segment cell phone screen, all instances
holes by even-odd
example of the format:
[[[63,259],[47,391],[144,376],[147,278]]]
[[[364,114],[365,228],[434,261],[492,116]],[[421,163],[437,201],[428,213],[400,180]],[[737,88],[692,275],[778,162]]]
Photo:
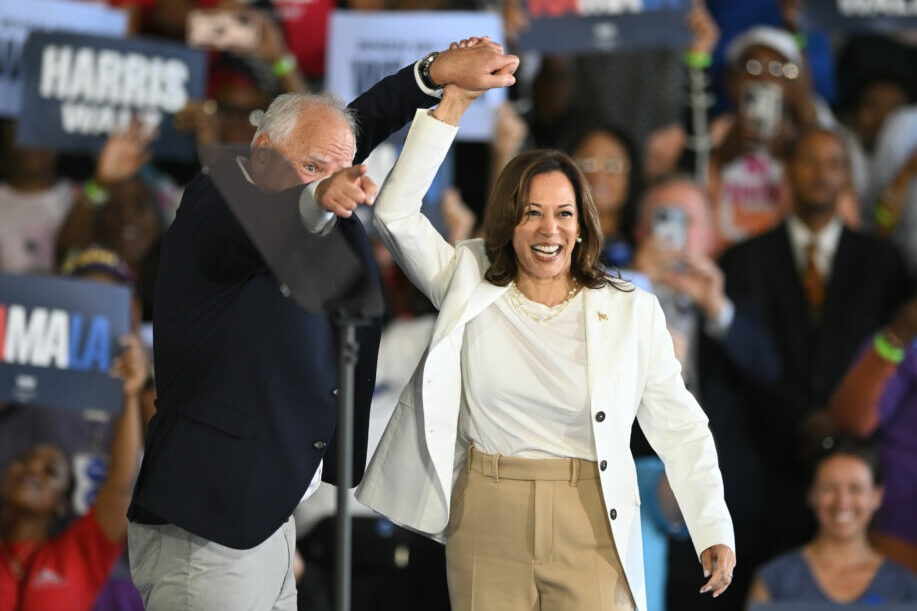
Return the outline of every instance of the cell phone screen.
[[[261,28],[261,23],[255,14],[239,10],[203,9],[191,11],[188,17],[187,40],[189,45],[219,49],[246,51],[254,50],[260,42]]]
[[[653,211],[652,232],[654,236],[665,244],[669,250],[682,251],[686,244],[687,217],[684,209],[676,205],[658,205]]]

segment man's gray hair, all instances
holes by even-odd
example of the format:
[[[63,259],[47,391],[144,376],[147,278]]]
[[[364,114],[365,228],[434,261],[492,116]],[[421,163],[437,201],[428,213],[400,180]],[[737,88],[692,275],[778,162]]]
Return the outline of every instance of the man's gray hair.
[[[358,129],[355,112],[349,108],[336,96],[327,92],[317,94],[287,93],[277,96],[272,102],[264,114],[253,137],[251,145],[253,147],[258,137],[262,134],[266,135],[273,143],[282,144],[292,133],[301,115],[313,106],[324,106],[338,113],[347,124],[356,139]]]

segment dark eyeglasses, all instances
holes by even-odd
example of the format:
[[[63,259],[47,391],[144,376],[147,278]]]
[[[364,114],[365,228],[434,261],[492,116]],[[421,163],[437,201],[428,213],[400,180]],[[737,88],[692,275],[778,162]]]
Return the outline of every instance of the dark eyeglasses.
[[[748,59],[745,65],[746,72],[750,75],[754,76],[758,76],[764,73],[765,69],[772,76],[776,78],[785,78],[789,80],[793,80],[799,77],[800,71],[798,65],[792,62],[783,63],[775,60],[770,61],[765,64],[756,59]]]

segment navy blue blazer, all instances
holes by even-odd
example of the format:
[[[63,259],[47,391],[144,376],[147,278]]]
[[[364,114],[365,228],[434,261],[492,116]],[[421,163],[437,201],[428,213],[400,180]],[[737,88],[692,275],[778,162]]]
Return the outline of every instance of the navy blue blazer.
[[[334,446],[337,371],[336,338],[333,325],[326,317],[305,312],[282,294],[277,281],[208,176],[201,174],[187,186],[178,213],[163,242],[154,312],[154,356],[157,390],[157,412],[150,423],[145,452],[128,517],[142,523],[171,523],[204,538],[232,548],[247,549],[261,543],[288,519],[324,458],[323,480],[337,484]],[[362,161],[376,145],[411,119],[416,108],[432,106],[437,100],[420,92],[410,66],[380,82],[352,103],[359,126],[355,162]],[[368,421],[382,321],[357,330],[361,349],[356,370],[354,480],[348,486],[359,482],[366,461]],[[375,282],[378,275],[363,226],[354,218],[337,220],[336,226]]]

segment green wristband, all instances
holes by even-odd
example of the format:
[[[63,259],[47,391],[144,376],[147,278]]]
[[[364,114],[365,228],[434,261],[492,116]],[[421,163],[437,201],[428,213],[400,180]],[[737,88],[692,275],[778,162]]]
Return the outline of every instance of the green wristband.
[[[693,51],[686,51],[683,55],[684,62],[690,67],[703,69],[709,67],[712,63],[712,57],[710,53]]]
[[[897,364],[904,360],[905,356],[905,348],[893,346],[888,340],[883,332],[876,333],[874,341],[874,347],[879,356],[890,363]]]
[[[798,32],[792,35],[799,49],[802,50],[806,49],[808,41],[805,33],[801,32]]]
[[[274,75],[279,78],[285,77],[294,71],[297,66],[297,62],[296,57],[290,54],[286,54],[272,64],[271,70]]]
[[[95,205],[101,205],[107,202],[109,198],[109,194],[108,190],[99,185],[94,179],[90,178],[84,182],[84,192],[88,200]]]
[[[886,206],[878,205],[874,210],[874,216],[878,224],[885,229],[890,229],[896,225],[898,219],[895,214],[890,211]]]

